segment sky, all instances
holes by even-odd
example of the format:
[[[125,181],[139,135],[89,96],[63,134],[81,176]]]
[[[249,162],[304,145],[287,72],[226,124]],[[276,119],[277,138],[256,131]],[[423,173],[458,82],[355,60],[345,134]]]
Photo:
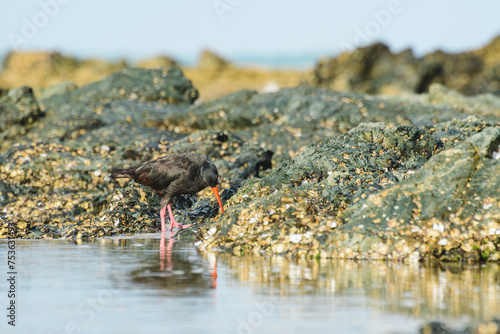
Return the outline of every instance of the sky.
[[[484,0],[477,2],[466,0],[356,0],[352,1],[320,0],[145,0],[138,1],[105,0],[23,0],[10,2],[7,9],[0,12],[0,55],[13,49],[58,51],[64,54],[81,57],[122,58],[136,60],[162,54],[189,62],[195,60],[202,49],[208,48],[232,60],[283,58],[287,57],[305,60],[334,55],[342,51],[379,41],[386,43],[395,52],[411,47],[417,56],[440,49],[450,52],[459,52],[481,47],[500,33],[500,0]]]

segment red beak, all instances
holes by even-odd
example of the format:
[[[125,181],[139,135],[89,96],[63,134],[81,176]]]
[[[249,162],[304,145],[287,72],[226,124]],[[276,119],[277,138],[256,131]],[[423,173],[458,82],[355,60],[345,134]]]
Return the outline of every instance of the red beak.
[[[216,197],[221,209],[221,212],[224,213],[224,211],[221,201],[218,190],[218,188],[216,185],[215,187],[211,187],[211,188],[213,192]]]

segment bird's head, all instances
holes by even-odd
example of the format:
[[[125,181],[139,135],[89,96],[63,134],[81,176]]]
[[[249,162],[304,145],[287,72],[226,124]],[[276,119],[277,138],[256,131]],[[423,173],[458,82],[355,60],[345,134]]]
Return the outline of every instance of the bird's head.
[[[218,190],[218,172],[217,168],[214,163],[209,162],[205,162],[201,167],[201,175],[204,181],[209,185],[218,201],[222,213],[224,213],[224,211],[220,198]]]
[[[217,186],[218,182],[218,172],[217,168],[214,163],[206,162],[201,166],[201,175],[204,181],[212,188]]]

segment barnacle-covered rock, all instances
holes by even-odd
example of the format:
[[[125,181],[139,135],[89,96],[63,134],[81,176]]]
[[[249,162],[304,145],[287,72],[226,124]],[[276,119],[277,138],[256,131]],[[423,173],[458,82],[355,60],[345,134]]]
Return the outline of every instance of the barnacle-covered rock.
[[[346,216],[346,223],[338,231],[341,235],[336,248],[340,255],[346,246],[355,250],[356,256],[362,257],[383,248],[383,255],[398,258],[408,257],[415,253],[418,258],[430,255],[449,260],[471,259],[476,260],[500,260],[500,189],[500,160],[492,158],[493,154],[500,150],[500,128],[489,127],[469,138],[462,144],[434,155],[426,164],[411,177],[402,182],[370,196],[365,200],[352,206]],[[359,234],[359,225],[364,225],[363,239],[355,240],[354,236]]]
[[[429,131],[407,126],[388,128],[381,124],[362,124],[347,134],[326,139],[308,147],[291,161],[285,161],[269,172],[266,177],[247,181],[228,202],[225,214],[218,220],[200,228],[198,236],[203,249],[227,249],[234,253],[249,252],[269,254],[274,253],[300,257],[305,256],[419,260],[426,256],[450,260],[462,259],[453,250],[465,244],[468,250],[466,258],[477,260],[498,260],[499,216],[498,159],[492,159],[500,142],[500,128],[487,127],[460,144],[445,151],[442,142]],[[460,237],[459,221],[467,221],[462,229],[470,240],[462,244]],[[455,237],[444,239],[441,230],[453,230]],[[464,137],[472,135],[465,132]]]
[[[271,153],[247,143],[228,132],[204,131],[183,140],[160,141],[155,143],[144,140],[142,143],[118,148],[116,144],[98,144],[97,140],[90,141],[84,146],[68,140],[69,146],[53,142],[38,142],[24,145],[18,144],[12,146],[0,156],[0,175],[2,180],[0,184],[0,201],[4,215],[1,237],[6,237],[8,223],[18,224],[29,221],[30,225],[20,230],[18,237],[79,239],[89,237],[100,237],[109,235],[154,232],[159,230],[159,198],[150,190],[127,180],[108,182],[104,179],[113,166],[124,166],[178,152],[202,151],[219,164],[223,188],[236,184],[271,167]],[[197,196],[182,196],[173,200],[174,210],[185,213],[180,220],[193,224],[202,222],[217,215],[216,203],[209,199],[208,189]],[[222,192],[223,201],[228,198],[227,192]],[[130,137],[140,141],[140,136],[135,137],[133,132]]]
[[[219,99],[190,107],[189,112],[165,114],[165,122],[168,130],[190,133],[194,130],[230,130],[246,141],[275,152],[274,158],[278,162],[294,157],[312,142],[347,132],[364,122],[382,122],[391,127],[399,125],[429,126],[433,124],[465,118],[474,114],[476,109],[465,109],[460,106],[452,106],[445,104],[434,104],[422,97],[389,98],[351,93],[342,93],[323,88],[313,87],[297,87],[284,89],[274,93],[260,94],[254,91],[244,90]],[[418,135],[418,133],[404,135]]]
[[[16,226],[16,238],[61,238],[75,240],[113,235],[160,231],[159,198],[148,189],[124,179],[109,183],[105,179],[111,168],[131,165],[173,153],[198,152],[208,156],[218,166],[225,213],[221,216],[208,188],[196,195],[174,198],[173,204],[178,220],[193,227],[178,234],[181,238],[198,235],[201,248],[224,249],[238,255],[246,252],[303,257],[333,257],[419,260],[423,258],[489,260],[498,260],[498,192],[498,102],[495,96],[467,98],[455,93],[433,88],[432,95],[391,98],[333,91],[316,87],[298,87],[265,94],[247,90],[210,102],[194,105],[194,87],[176,70],[136,70],[125,71],[85,87],[43,97],[44,117],[39,117],[25,133],[15,137],[16,143],[0,154],[0,238],[8,237],[9,226]]]
[[[205,131],[198,131],[189,136],[177,141],[170,149],[170,153],[193,152],[202,154],[215,161],[223,182],[223,187],[230,187],[240,183],[240,182],[253,176],[258,177],[261,172],[271,168],[273,152],[255,145],[246,142],[238,136],[229,131],[203,130]]]
[[[229,201],[228,208],[220,221],[201,230],[200,237],[205,240],[202,247],[242,247],[280,253],[298,254],[319,253],[319,245],[326,247],[332,234],[332,230],[340,224],[339,214],[351,204],[404,178],[420,165],[408,164],[405,168],[404,161],[424,161],[440,148],[439,141],[424,132],[412,127],[385,128],[382,124],[364,124],[341,136],[328,138],[308,147],[291,161],[285,161],[272,170],[262,179],[247,181]],[[207,238],[206,232],[214,229],[218,230]],[[289,235],[296,235],[294,239],[290,239]]]

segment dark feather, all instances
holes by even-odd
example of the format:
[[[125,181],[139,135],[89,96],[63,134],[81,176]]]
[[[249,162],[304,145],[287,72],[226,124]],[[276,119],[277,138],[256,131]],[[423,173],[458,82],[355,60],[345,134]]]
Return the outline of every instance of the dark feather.
[[[190,194],[198,192],[208,186],[201,176],[201,166],[208,163],[214,165],[207,158],[199,154],[193,153],[183,153],[163,157],[126,168],[118,168],[112,169],[110,177],[117,178],[128,177],[136,182],[149,187],[159,195],[163,197],[162,204],[166,205],[173,196],[181,194]],[[215,165],[214,170],[216,171]]]

